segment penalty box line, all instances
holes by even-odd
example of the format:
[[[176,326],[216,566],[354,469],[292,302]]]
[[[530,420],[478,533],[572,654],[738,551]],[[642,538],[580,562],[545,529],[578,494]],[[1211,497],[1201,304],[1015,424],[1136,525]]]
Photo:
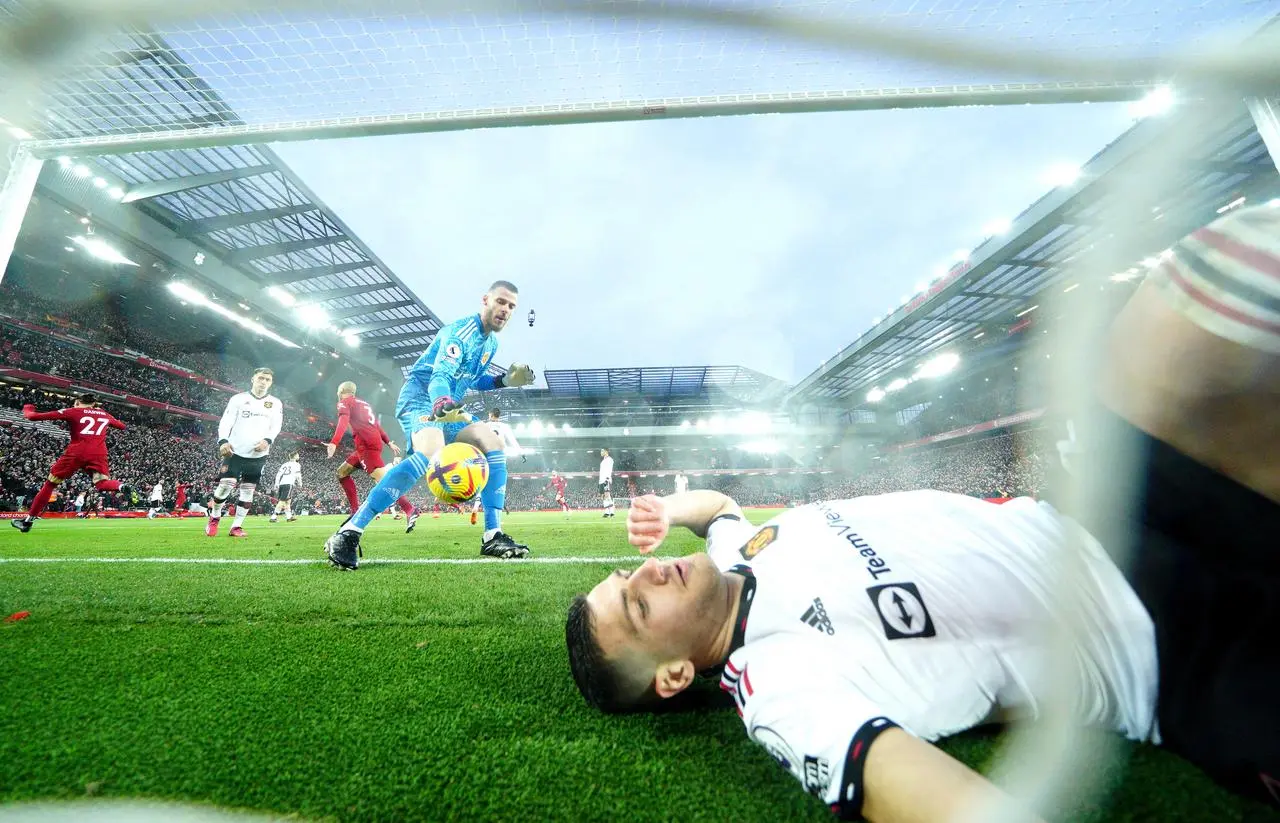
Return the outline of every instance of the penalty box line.
[[[209,558],[126,557],[117,558],[109,557],[0,557],[0,564],[28,563],[33,564],[163,564],[186,565],[252,565],[271,566],[328,564],[327,559]],[[474,565],[478,564],[547,565],[636,563],[644,559],[637,555],[588,557],[581,556],[543,557],[516,559],[486,558],[391,558],[362,560],[361,565]]]

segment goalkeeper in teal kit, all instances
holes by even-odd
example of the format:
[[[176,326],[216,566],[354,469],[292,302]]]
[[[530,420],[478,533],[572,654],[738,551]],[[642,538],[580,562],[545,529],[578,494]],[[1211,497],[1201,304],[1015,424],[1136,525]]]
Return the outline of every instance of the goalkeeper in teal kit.
[[[495,378],[486,373],[498,347],[496,335],[512,317],[517,306],[518,288],[506,281],[496,281],[483,296],[481,311],[440,329],[428,350],[415,363],[397,401],[396,414],[409,443],[408,454],[400,463],[388,470],[360,507],[324,545],[330,563],[345,571],[358,568],[360,534],[375,517],[414,486],[427,472],[431,456],[456,439],[474,446],[484,453],[489,465],[489,479],[480,496],[485,509],[485,527],[480,554],[507,559],[527,557],[529,547],[518,543],[500,529],[500,515],[505,503],[507,469],[502,440],[486,425],[474,422],[461,408],[462,397],[471,389],[484,391],[532,384],[533,372],[527,365],[513,364],[506,375]]]

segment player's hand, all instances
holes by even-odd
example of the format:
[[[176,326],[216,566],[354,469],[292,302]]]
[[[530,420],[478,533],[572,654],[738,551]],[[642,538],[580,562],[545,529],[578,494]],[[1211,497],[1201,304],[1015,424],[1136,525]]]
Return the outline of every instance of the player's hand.
[[[663,499],[655,495],[646,495],[632,499],[627,519],[628,541],[642,554],[651,554],[662,542],[670,530],[670,521]]]
[[[512,364],[505,376],[503,380],[504,386],[513,387],[522,387],[533,383],[535,379],[534,371],[527,364]]]
[[[387,443],[396,459],[400,457],[402,453],[401,449],[393,442]]]
[[[464,411],[461,405],[448,396],[442,396],[433,403],[433,421],[443,423],[471,422],[472,417]]]
[[[336,444],[330,442],[326,444],[327,459],[331,459],[334,457],[337,448]]]
[[[254,453],[264,453],[268,451],[270,447],[270,443],[264,439],[259,441],[254,447]]]
[[[224,457],[227,457],[231,455],[233,451],[232,447],[230,443],[223,443],[219,448],[219,454]]]

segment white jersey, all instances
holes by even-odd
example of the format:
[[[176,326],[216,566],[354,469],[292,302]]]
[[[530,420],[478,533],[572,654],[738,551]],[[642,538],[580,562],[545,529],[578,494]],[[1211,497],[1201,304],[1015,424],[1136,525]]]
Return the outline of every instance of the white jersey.
[[[283,403],[270,393],[259,399],[249,392],[240,392],[230,399],[219,424],[218,441],[230,442],[234,454],[246,458],[262,458],[269,453],[270,447],[260,452],[254,450],[255,445],[262,440],[273,441],[280,433],[283,422]]]
[[[602,459],[599,469],[599,483],[607,483],[611,482],[614,462],[612,456],[607,456]]]
[[[150,492],[149,501],[163,501],[163,487],[162,483],[157,483]]]
[[[688,478],[682,474],[677,474],[675,477],[675,489],[676,493],[683,493],[688,491]]]
[[[276,487],[278,488],[283,485],[293,485],[301,482],[301,467],[299,461],[291,460],[284,463],[278,468],[276,476]]]
[[[508,455],[517,456],[521,454],[523,450],[515,437],[511,427],[506,423],[502,421],[494,421],[490,420],[485,424],[502,440],[504,453]]]
[[[930,741],[1000,718],[1036,717],[1051,686],[1072,677],[1074,709],[1081,723],[1110,729],[1139,740],[1153,737],[1157,674],[1153,623],[1136,595],[1096,541],[1047,505],[1024,497],[1002,505],[937,491],[917,491],[814,504],[783,513],[759,529],[737,520],[719,520],[709,529],[708,550],[719,569],[743,567],[747,574],[732,648],[720,685],[733,696],[748,733],[812,792],[829,804],[860,802],[861,756],[879,731],[895,725]],[[1047,660],[1047,632],[1062,626],[1071,612],[1083,617],[1073,656],[1065,662]],[[1079,578],[1077,587],[1064,586],[1067,559]]]

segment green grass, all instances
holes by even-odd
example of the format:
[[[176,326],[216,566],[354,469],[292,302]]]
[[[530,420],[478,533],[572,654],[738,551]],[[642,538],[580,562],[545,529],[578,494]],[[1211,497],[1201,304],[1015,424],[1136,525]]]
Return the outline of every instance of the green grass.
[[[0,627],[0,802],[93,796],[162,798],[331,820],[830,820],[830,814],[747,738],[733,711],[607,718],[585,708],[568,675],[563,648],[563,611],[572,594],[589,589],[628,552],[621,519],[550,515],[512,515],[510,531],[533,546],[536,556],[600,557],[602,561],[556,565],[501,562],[466,565],[378,564],[381,559],[478,557],[479,530],[456,516],[423,520],[413,536],[385,517],[365,537],[366,565],[356,574],[339,574],[320,563],[320,545],[338,518],[305,518],[289,525],[250,520],[250,540],[206,539],[200,521],[41,521],[28,536],[0,526],[0,558],[81,558],[68,563],[0,563],[0,617],[25,609],[30,618]],[[1219,790],[1182,762],[1152,747],[1122,747],[1129,769],[1098,767],[1116,790],[1106,799],[1057,810],[1061,820],[1263,820],[1264,812]],[[90,563],[87,558],[231,558],[317,561],[290,565]],[[981,768],[1001,745],[993,736],[967,735],[947,742],[948,751]],[[681,535],[669,550],[693,549],[698,541]]]

